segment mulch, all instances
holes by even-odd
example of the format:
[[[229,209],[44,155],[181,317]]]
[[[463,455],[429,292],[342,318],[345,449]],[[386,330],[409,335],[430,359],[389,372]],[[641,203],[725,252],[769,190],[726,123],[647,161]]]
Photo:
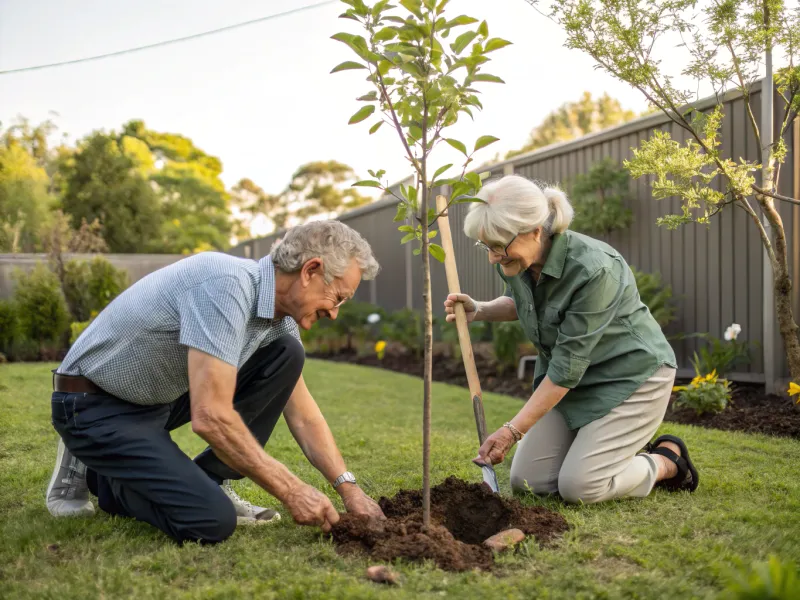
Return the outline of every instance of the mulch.
[[[733,384],[732,389],[732,403],[722,413],[697,415],[692,409],[677,408],[671,403],[664,420],[722,430],[765,434],[800,439],[800,407],[789,398],[765,393],[762,386],[750,384]],[[532,372],[523,380],[519,380],[515,369],[510,368],[500,373],[489,348],[475,343],[474,348],[476,365],[483,390],[512,396],[527,400],[530,396],[532,385]],[[423,373],[422,360],[400,350],[388,348],[382,361],[373,354],[360,356],[354,352],[322,353],[309,353],[309,357],[387,369],[393,371],[421,377]],[[433,381],[468,387],[462,361],[435,350],[433,365]]]

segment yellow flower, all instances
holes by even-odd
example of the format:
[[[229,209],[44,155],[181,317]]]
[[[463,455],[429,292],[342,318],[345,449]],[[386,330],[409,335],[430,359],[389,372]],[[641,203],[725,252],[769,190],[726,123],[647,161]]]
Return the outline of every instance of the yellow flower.
[[[717,373],[715,368],[710,374],[707,374],[704,380],[713,384],[717,382]]]
[[[702,375],[697,375],[691,382],[690,386],[694,387],[698,385],[704,381],[705,379]]]
[[[674,386],[672,389],[673,392],[678,392],[687,390],[687,386]]]
[[[788,392],[789,396],[798,396],[797,403],[800,403],[800,385],[794,382],[790,382]]]
[[[374,348],[378,358],[380,361],[384,357],[386,346],[387,345],[386,341],[381,340],[376,343]]]

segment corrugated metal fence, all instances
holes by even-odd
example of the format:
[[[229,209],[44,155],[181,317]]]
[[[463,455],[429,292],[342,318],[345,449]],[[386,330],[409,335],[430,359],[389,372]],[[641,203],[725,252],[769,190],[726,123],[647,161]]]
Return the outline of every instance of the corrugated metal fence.
[[[674,231],[655,226],[657,217],[680,211],[678,199],[654,201],[650,193],[650,177],[631,181],[629,205],[636,219],[629,229],[613,233],[605,240],[621,252],[630,264],[645,272],[660,273],[665,283],[671,284],[678,311],[677,320],[668,327],[667,334],[706,332],[721,338],[726,327],[735,321],[743,327],[742,337],[756,344],[752,363],[732,378],[742,381],[765,382],[763,350],[770,343],[778,360],[776,377],[788,377],[785,353],[775,325],[773,339],[764,339],[764,298],[765,278],[762,243],[755,228],[744,211],[729,207],[716,216],[709,227],[691,224]],[[632,151],[656,129],[667,131],[676,141],[685,141],[686,133],[660,112],[584,138],[544,148],[489,167],[493,176],[514,173],[551,183],[565,182],[586,171],[595,162],[607,156],[620,162],[632,156]],[[392,222],[396,204],[388,198],[339,217],[368,239],[383,270],[375,281],[363,283],[356,299],[374,303],[390,311],[408,306],[422,310],[420,261],[411,255],[411,245],[401,246],[397,224]],[[480,301],[494,298],[502,292],[502,283],[487,263],[486,258],[461,232],[467,205],[458,205],[450,213],[461,288]],[[756,142],[747,121],[746,107],[742,98],[732,93],[726,98],[721,150],[725,158],[757,160]],[[800,207],[779,202],[789,244],[795,288],[795,316],[800,319]],[[781,169],[780,193],[797,197],[800,178],[798,165],[800,141],[790,132],[785,140],[790,153]],[[433,309],[439,314],[447,291],[444,267],[432,260]],[[246,242],[231,250],[232,254],[254,258],[265,256],[277,235]],[[697,343],[692,340],[673,341],[680,366],[686,370]],[[756,122],[760,122],[760,85],[750,99]],[[784,100],[776,95],[775,129],[778,133]],[[696,106],[703,111],[713,103],[704,100]]]

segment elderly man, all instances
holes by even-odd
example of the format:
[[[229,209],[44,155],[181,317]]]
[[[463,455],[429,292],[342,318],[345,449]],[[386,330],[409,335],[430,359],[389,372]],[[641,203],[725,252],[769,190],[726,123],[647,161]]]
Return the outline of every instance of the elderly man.
[[[380,507],[358,488],[354,475],[347,470],[331,432],[302,377],[304,354],[297,325],[307,330],[320,318],[335,319],[342,304],[353,296],[361,280],[374,278],[379,268],[367,242],[356,232],[337,220],[305,224],[291,229],[270,255],[257,262],[218,253],[201,253],[162,269],[137,282],[102,311],[72,347],[53,377],[52,421],[60,437],[56,466],[47,491],[47,507],[54,516],[87,515],[94,511],[88,492],[97,496],[99,508],[110,514],[137,518],[158,528],[177,541],[221,542],[230,536],[238,523],[264,523],[280,518],[278,514],[240,500],[227,481],[246,477],[280,500],[297,523],[329,529],[340,518],[327,496],[301,480],[263,450],[281,414],[308,459],[336,489],[348,511],[382,518]],[[210,446],[192,461],[172,440],[169,431],[187,423]]]

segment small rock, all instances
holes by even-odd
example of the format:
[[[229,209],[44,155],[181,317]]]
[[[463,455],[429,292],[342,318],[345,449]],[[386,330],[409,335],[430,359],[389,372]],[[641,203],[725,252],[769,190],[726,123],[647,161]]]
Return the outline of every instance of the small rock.
[[[381,583],[389,585],[398,585],[398,575],[387,566],[379,565],[369,567],[366,572],[366,577],[370,580],[377,583]]]
[[[483,541],[484,545],[488,547],[495,552],[501,552],[514,547],[517,544],[524,540],[525,535],[520,529],[509,529],[500,532]]]

